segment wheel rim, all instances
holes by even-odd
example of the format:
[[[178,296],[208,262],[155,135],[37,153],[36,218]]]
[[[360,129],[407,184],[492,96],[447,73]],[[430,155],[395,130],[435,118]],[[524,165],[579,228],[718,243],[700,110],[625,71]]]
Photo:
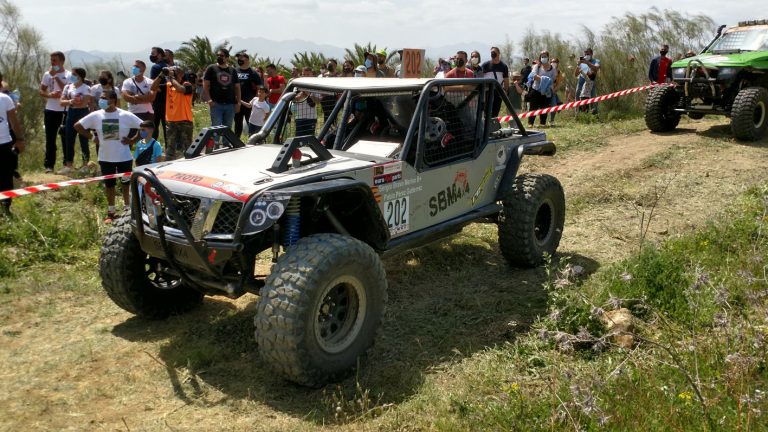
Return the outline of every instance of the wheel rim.
[[[179,278],[170,278],[168,274],[164,270],[164,266],[162,261],[156,258],[150,257],[148,256],[145,263],[145,276],[154,287],[160,289],[172,289],[176,288],[180,285],[181,281]]]
[[[367,301],[362,282],[353,276],[345,275],[337,278],[324,289],[314,313],[315,320],[314,331],[317,343],[323,350],[331,354],[338,353],[348,348],[356,339],[361,329],[365,318]]]
[[[534,223],[534,236],[538,244],[542,245],[546,243],[550,237],[554,229],[554,211],[551,201],[547,200],[547,201],[542,202],[537,211]]]
[[[754,123],[754,127],[757,129],[761,128],[765,122],[766,118],[766,107],[764,101],[759,101],[754,111],[754,115],[753,119]]]

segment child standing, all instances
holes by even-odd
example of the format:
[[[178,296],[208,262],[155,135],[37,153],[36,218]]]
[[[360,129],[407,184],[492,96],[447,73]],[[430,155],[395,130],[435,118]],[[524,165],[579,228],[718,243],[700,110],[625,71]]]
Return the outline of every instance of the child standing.
[[[251,108],[251,114],[248,123],[248,131],[249,135],[259,132],[263,126],[271,110],[270,106],[266,100],[266,98],[269,92],[266,86],[259,86],[257,90],[257,96],[252,99],[249,103],[243,103],[247,108]]]
[[[150,120],[141,122],[139,134],[141,139],[137,141],[134,153],[135,165],[138,166],[150,164],[164,161],[165,158],[161,144],[156,140],[152,136],[154,129],[154,123]]]

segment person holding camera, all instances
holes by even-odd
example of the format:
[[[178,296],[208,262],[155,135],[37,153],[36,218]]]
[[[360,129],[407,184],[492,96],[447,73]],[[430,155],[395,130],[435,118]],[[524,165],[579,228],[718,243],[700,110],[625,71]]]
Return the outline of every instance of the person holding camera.
[[[240,111],[241,94],[241,90],[238,76],[234,68],[228,64],[230,56],[228,49],[220,48],[216,54],[217,59],[215,64],[210,65],[205,71],[203,83],[203,99],[209,101],[211,126],[225,125],[231,129],[235,114]]]
[[[583,88],[586,84],[588,87],[591,86],[588,96],[592,98],[596,97],[596,93],[597,87],[596,78],[600,68],[600,60],[593,58],[593,51],[591,47],[584,50],[584,55],[580,57],[576,68],[574,68],[574,75],[578,77],[578,81],[576,91],[576,98],[583,97]],[[592,104],[592,114],[594,115],[598,114],[597,103]],[[586,107],[582,109],[586,112]],[[591,81],[587,84],[587,80]]]
[[[165,79],[162,85],[158,79],[153,82],[152,91],[156,91],[161,87],[166,87],[166,106],[164,107],[165,117],[168,126],[165,144],[167,159],[172,160],[182,156],[187,147],[191,144],[193,132],[192,103],[194,88],[192,84],[186,80],[184,70],[179,67],[165,67],[161,72]]]
[[[250,118],[251,110],[246,104],[256,96],[256,89],[262,85],[262,79],[258,74],[250,65],[250,56],[244,51],[240,51],[235,55],[238,66],[237,73],[240,84],[241,95],[241,99],[239,111],[235,115],[235,119],[234,132],[236,136],[241,137],[244,127],[244,122]]]
[[[161,85],[152,104],[154,113],[153,119],[155,126],[153,134],[154,139],[158,139],[160,130],[159,126],[162,122],[163,137],[167,142],[167,125],[165,117],[166,93],[166,85]],[[150,54],[149,59],[153,64],[150,70],[150,79],[155,80],[160,80],[161,84],[165,84],[167,75],[162,72],[168,67],[165,56],[165,49],[158,47],[152,47]]]

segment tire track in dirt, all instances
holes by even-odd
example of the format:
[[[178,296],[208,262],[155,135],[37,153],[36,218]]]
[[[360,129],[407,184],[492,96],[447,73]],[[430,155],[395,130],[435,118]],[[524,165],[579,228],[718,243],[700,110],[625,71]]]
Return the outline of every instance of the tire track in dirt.
[[[652,134],[648,131],[608,138],[594,148],[566,152],[551,158],[538,158],[532,165],[534,171],[550,173],[559,178],[566,191],[568,216],[560,252],[584,255],[603,264],[622,258],[636,250],[640,242],[640,224],[652,216],[646,240],[657,242],[699,227],[729,207],[738,196],[752,186],[765,183],[768,178],[768,138],[751,144],[737,141],[730,136],[730,128],[726,119],[708,119],[700,122],[686,122],[675,132],[668,134]]]

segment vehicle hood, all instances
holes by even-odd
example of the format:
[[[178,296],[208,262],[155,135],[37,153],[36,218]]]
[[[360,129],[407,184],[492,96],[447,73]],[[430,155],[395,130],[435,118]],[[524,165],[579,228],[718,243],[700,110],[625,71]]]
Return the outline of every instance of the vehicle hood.
[[[688,66],[689,61],[694,60],[698,60],[702,62],[704,66],[708,68],[723,67],[744,67],[751,66],[757,68],[768,68],[768,51],[748,51],[750,52],[720,54],[704,53],[691,58],[687,58],[677,61],[672,64],[672,68],[679,68]]]
[[[137,167],[134,171],[141,171],[145,168],[151,170],[172,193],[182,195],[231,201],[238,200],[245,202],[253,194],[268,187],[272,188],[284,183],[325,174],[330,175],[364,169],[377,163],[377,159],[343,152],[331,151],[335,158],[325,161],[304,165],[298,168],[292,168],[282,173],[274,173],[269,170],[282,149],[281,145],[264,144],[206,155],[191,159],[184,159],[147,166]],[[316,157],[309,148],[301,148],[306,157]]]

